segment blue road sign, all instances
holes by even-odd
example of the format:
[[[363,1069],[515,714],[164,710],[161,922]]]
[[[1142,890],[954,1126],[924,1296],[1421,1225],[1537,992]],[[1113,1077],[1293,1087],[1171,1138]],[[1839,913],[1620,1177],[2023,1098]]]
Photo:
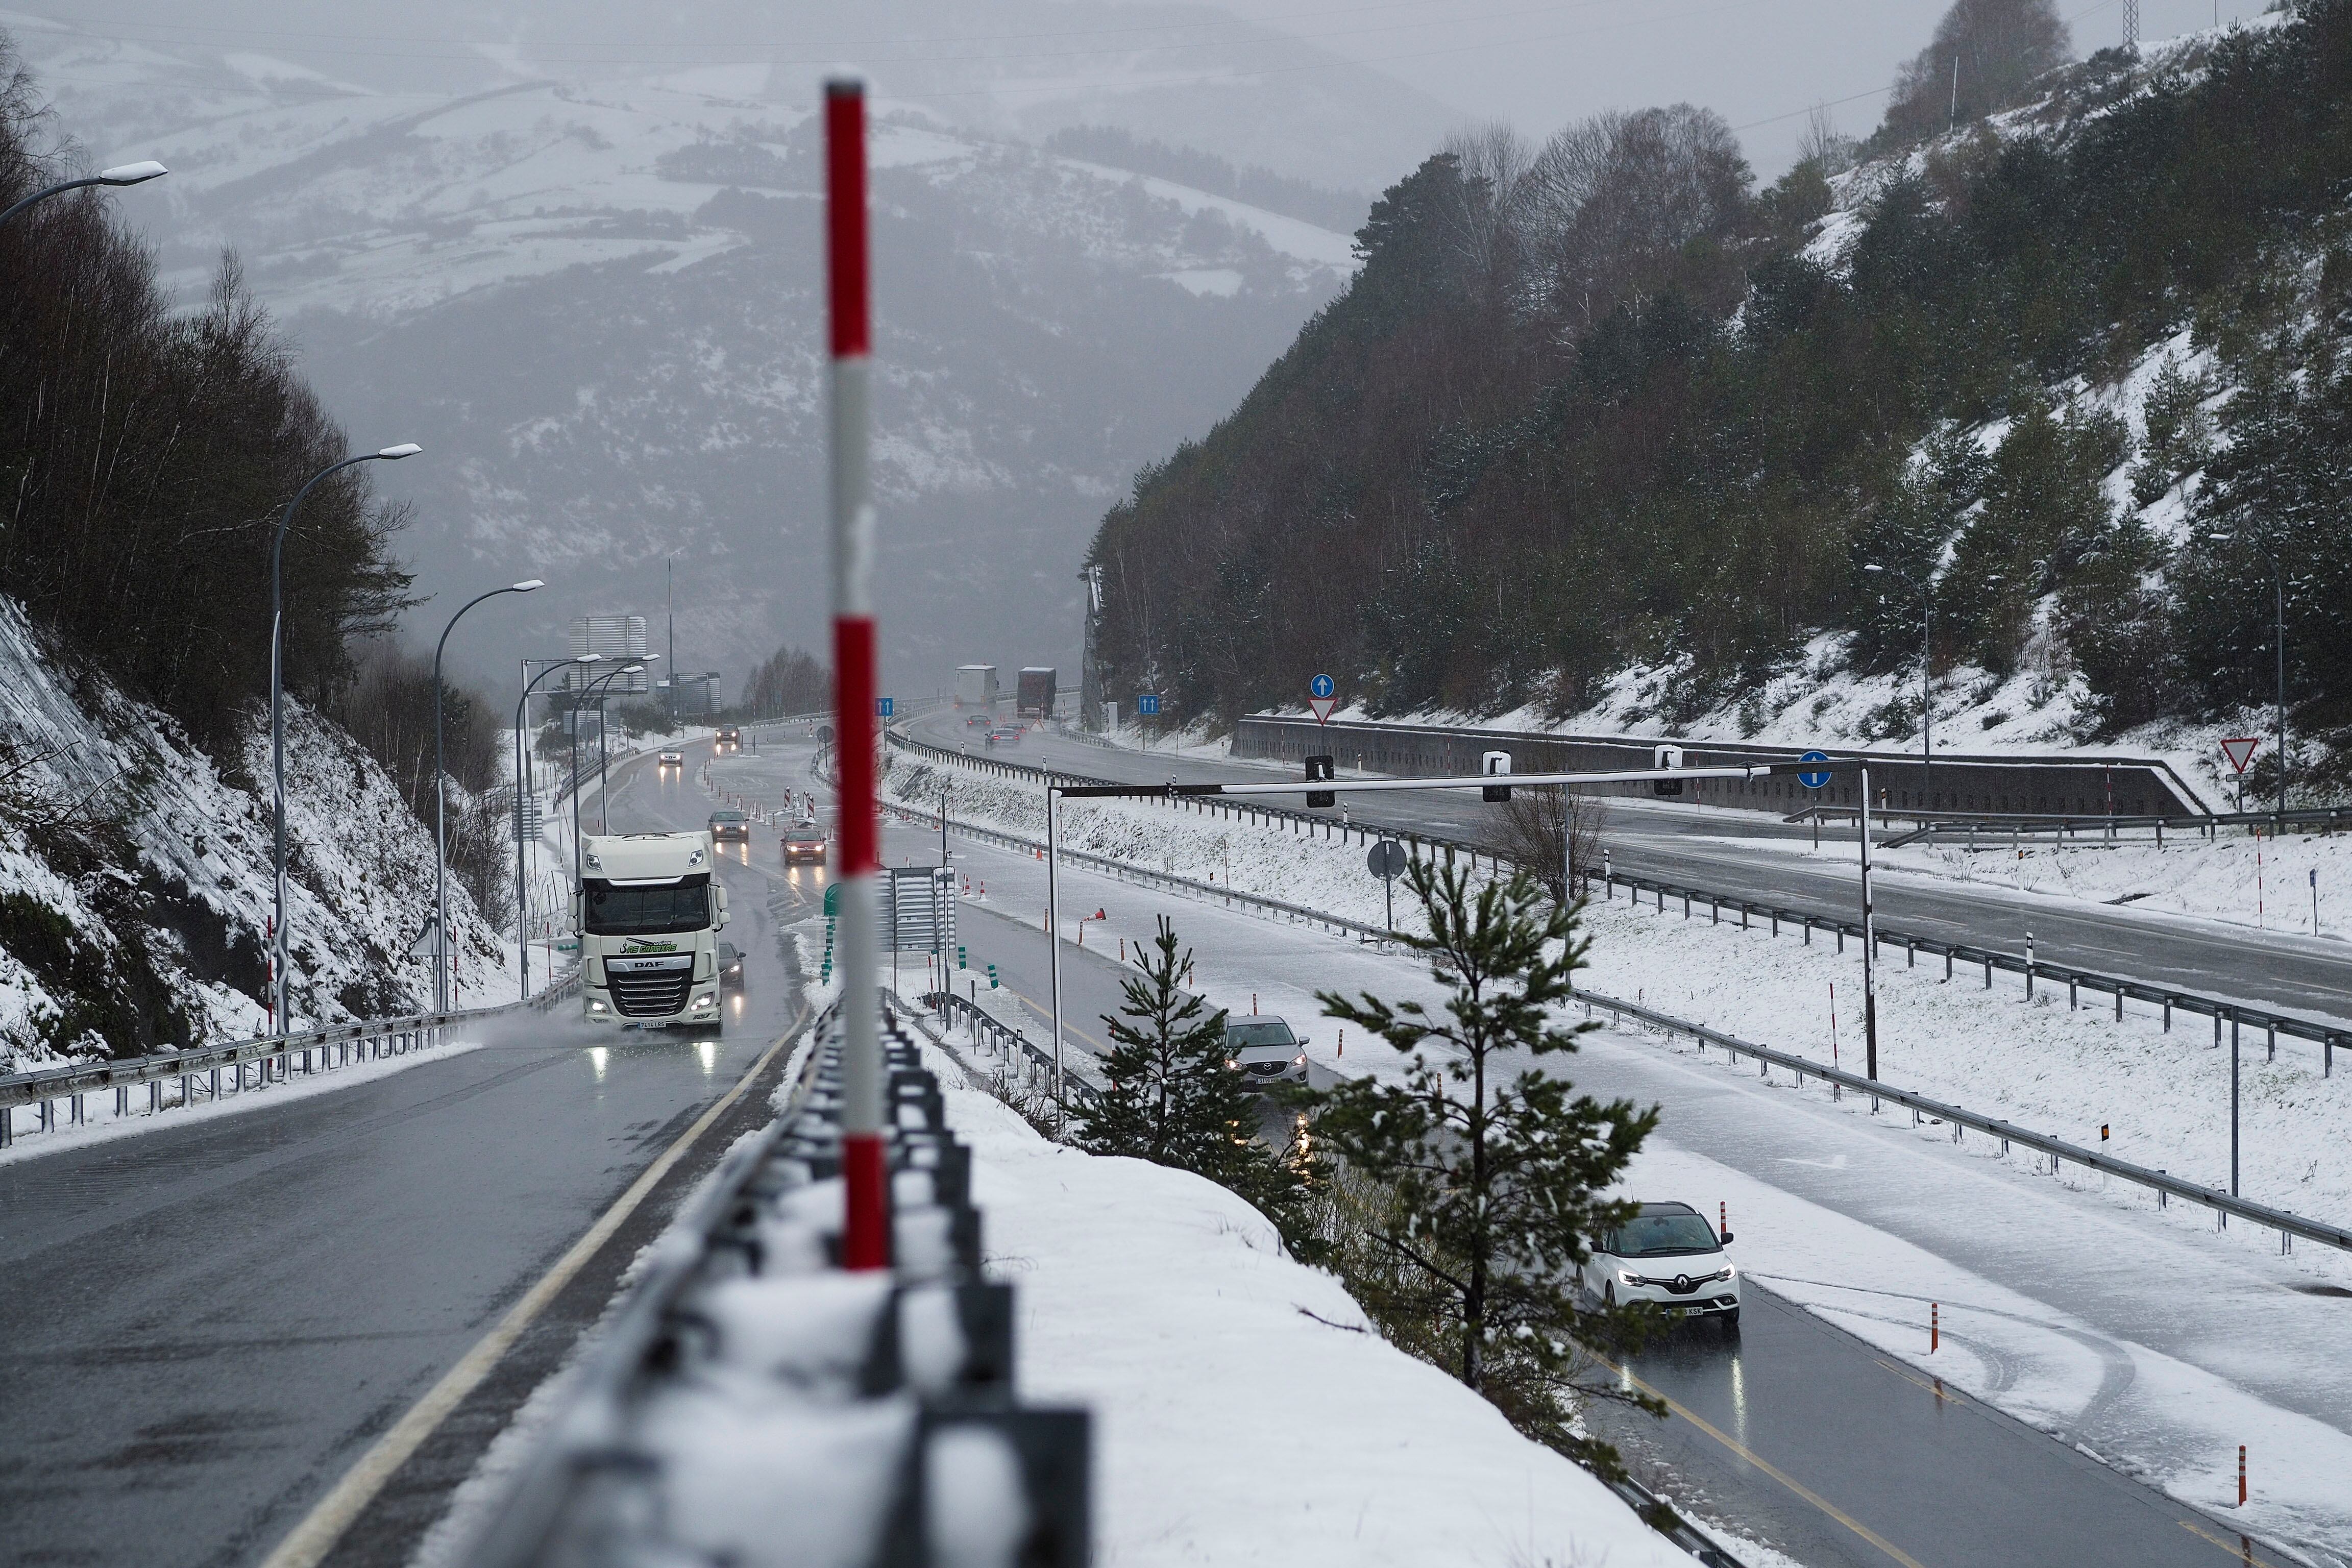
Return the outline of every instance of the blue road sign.
[[[1144,716],[1157,716],[1160,710],[1160,697],[1156,694],[1140,694],[1137,700],[1139,714]]]
[[[1799,772],[1799,782],[1807,788],[1817,789],[1825,785],[1831,779],[1831,773],[1826,768]],[[1825,763],[1830,760],[1825,753],[1817,750],[1804,752],[1799,760],[1802,763]]]
[[[895,700],[887,696],[877,699],[877,712],[879,717],[888,719],[894,715]]]
[[[1317,674],[1310,681],[1310,695],[1319,699],[1328,699],[1335,695],[1336,684],[1332,678],[1327,674]]]

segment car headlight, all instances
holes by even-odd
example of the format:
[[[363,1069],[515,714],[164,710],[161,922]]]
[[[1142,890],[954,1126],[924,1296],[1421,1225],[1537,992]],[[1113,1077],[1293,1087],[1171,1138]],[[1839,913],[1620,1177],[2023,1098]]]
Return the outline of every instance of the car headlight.
[[[1726,1281],[1737,1280],[1738,1275],[1736,1266],[1727,1264],[1718,1278]]]
[[[1618,1280],[1622,1283],[1628,1286],[1638,1286],[1641,1282],[1641,1277],[1631,1271],[1620,1268],[1617,1272]]]
[[[1294,1066],[1303,1067],[1307,1064],[1306,1055],[1302,1052],[1294,1058]]]

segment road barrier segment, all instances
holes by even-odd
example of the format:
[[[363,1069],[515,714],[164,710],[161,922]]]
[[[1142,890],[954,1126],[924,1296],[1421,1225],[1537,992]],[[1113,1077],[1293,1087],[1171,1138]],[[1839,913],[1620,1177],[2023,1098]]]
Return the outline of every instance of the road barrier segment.
[[[1092,1527],[1090,1415],[1084,1408],[1029,1405],[1016,1394],[1014,1287],[983,1277],[981,1214],[971,1202],[971,1152],[947,1126],[940,1088],[886,1005],[880,1005],[890,1204],[888,1267],[864,1272],[842,1268],[843,1033],[837,1006],[813,1025],[784,1112],[731,1150],[670,1229],[645,1256],[643,1269],[478,1534],[454,1554],[463,1568],[571,1568],[583,1563],[731,1561],[751,1543],[774,1560],[909,1568],[986,1561],[1078,1568],[1088,1560]],[[733,1489],[722,1521],[691,1505],[717,1484]]]
[[[224,1093],[222,1072],[234,1073],[231,1091],[236,1092],[431,1047],[452,1026],[530,1008],[543,1009],[575,990],[580,975],[576,968],[527,1002],[511,1002],[496,1006],[369,1020],[289,1036],[268,1037],[155,1055],[49,1068],[0,1078],[0,1148],[14,1142],[13,1115],[18,1107],[37,1105],[41,1131],[54,1131],[58,1103],[68,1103],[70,1125],[85,1121],[84,1097],[112,1088],[117,1117],[131,1115],[131,1090],[147,1085],[149,1113],[169,1109],[163,1091],[171,1079],[180,1079],[180,1107],[218,1100]]]
[[[2352,1230],[2266,1205],[2107,1155],[1874,1079],[1753,1042],[1636,1004],[1579,988],[1578,1002],[1589,1014],[1600,1009],[1727,1050],[1736,1063],[1741,1057],[1831,1084],[1912,1110],[1916,1117],[1930,1118],[1960,1130],[1974,1130],[2002,1141],[2004,1150],[2019,1143],[2053,1158],[2149,1188],[2167,1199],[2175,1197],[2278,1232],[2282,1238],[2297,1237],[2352,1252]],[[1304,912],[1316,923],[1368,941],[1389,941],[1394,933],[1328,912],[1307,911],[1278,900],[1133,868],[1120,868],[1133,879],[1296,917]],[[1042,842],[958,823],[951,829],[1027,849],[1042,849]],[[893,808],[918,816],[919,813],[894,802]],[[2037,973],[2053,973],[2037,963]],[[1882,943],[1895,940],[1882,933]]]

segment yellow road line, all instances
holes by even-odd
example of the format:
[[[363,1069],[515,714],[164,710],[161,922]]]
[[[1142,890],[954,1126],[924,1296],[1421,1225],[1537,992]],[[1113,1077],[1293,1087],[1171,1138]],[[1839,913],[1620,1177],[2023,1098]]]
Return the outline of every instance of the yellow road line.
[[[2244,1563],[2258,1568],[2278,1568],[2275,1560],[2263,1556],[2254,1551],[2250,1539],[2242,1535],[2236,1543],[2193,1521],[2181,1519],[2180,1525],[2193,1534],[2215,1545]]]
[[[373,1446],[265,1560],[262,1568],[310,1568],[321,1562],[389,1480],[490,1372],[520,1336],[640,1205],[705,1131],[740,1098],[805,1023],[804,1016],[767,1047],[742,1078],[697,1120],[625,1192],[495,1326]]]
[[[1673,1415],[1683,1419],[1749,1464],[1763,1471],[1816,1509],[1906,1568],[1926,1568],[1916,1559],[1710,1423],[1621,1368],[1611,1367],[1628,1383],[1665,1405]]]

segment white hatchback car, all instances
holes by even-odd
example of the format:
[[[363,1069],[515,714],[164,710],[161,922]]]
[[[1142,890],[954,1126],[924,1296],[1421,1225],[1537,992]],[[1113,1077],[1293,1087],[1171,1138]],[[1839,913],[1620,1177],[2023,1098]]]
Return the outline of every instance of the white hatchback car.
[[[1727,1232],[1719,1236],[1706,1217],[1684,1203],[1643,1203],[1633,1220],[1597,1239],[1581,1275],[1584,1292],[1607,1305],[1647,1303],[1670,1318],[1714,1319],[1727,1336],[1738,1333],[1741,1299],[1738,1273],[1723,1248],[1733,1237]]]

